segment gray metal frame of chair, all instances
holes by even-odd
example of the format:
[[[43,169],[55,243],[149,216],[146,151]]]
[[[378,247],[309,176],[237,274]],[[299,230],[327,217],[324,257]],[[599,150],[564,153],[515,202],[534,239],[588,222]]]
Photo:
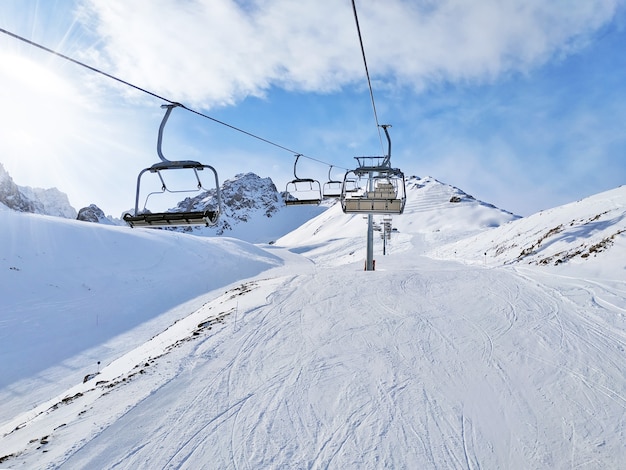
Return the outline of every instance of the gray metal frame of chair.
[[[387,129],[388,125],[381,125],[388,140],[388,154],[384,156],[355,157],[359,166],[354,170],[348,171],[344,177],[340,201],[344,213],[385,214],[402,214],[406,203],[406,193],[405,180],[403,172],[390,166],[391,142]],[[368,189],[360,192],[348,191],[348,184],[356,181],[366,180]]]
[[[343,182],[338,180],[333,180],[331,176],[331,172],[333,167],[332,164],[329,169],[328,176],[328,181],[325,182],[322,189],[322,195],[324,199],[337,198],[341,198],[342,186]]]
[[[168,226],[190,226],[197,225],[212,226],[217,223],[221,209],[221,199],[219,183],[217,172],[212,166],[189,160],[177,161],[171,161],[165,158],[162,152],[162,140],[163,130],[173,108],[182,105],[176,104],[161,105],[166,111],[159,128],[157,143],[157,153],[161,161],[141,171],[138,176],[137,182],[134,214],[124,214],[123,219],[131,227],[145,227],[154,228]],[[214,176],[217,202],[217,206],[214,210],[170,212],[149,212],[146,208],[147,201],[152,195],[166,192],[173,193],[185,193],[206,190],[203,186],[198,173],[206,169],[210,170]],[[162,171],[177,170],[193,170],[197,183],[196,188],[187,190],[169,190],[161,174]],[[157,174],[161,182],[161,191],[157,191],[147,194],[142,212],[139,211],[139,200],[141,192],[141,178],[147,172]]]
[[[359,179],[356,175],[350,176],[347,172],[342,183],[341,193],[346,195],[351,194],[356,194],[362,190],[359,186]]]
[[[308,178],[299,178],[296,173],[296,168],[298,160],[301,154],[297,154],[294,164],[294,180],[287,183],[285,191],[285,197],[284,201],[286,205],[320,205],[322,198],[322,193],[319,181]],[[302,188],[303,183],[304,184],[308,185],[308,189],[302,190],[304,189],[298,189],[298,185]]]

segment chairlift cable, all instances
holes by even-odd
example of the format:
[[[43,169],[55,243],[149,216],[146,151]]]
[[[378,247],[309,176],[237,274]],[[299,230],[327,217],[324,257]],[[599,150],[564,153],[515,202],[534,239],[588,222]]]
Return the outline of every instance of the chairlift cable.
[[[376,109],[374,95],[367,63],[365,51],[360,27],[356,7],[355,0],[352,0],[352,4],[355,22],[362,55],[365,70],[369,89],[372,107],[378,134],[380,142],[381,148],[383,148],[382,136],[380,131],[380,127]]]
[[[286,151],[292,154],[299,154],[304,158],[308,159],[327,166],[332,166],[330,163],[308,156],[272,141],[212,117],[178,102],[172,100],[122,79],[89,65],[35,42],[4,29],[0,27],[0,32],[61,58],[118,82],[134,89],[171,104],[174,104],[190,112],[253,138]],[[348,169],[335,166],[335,167],[343,169],[347,171]]]

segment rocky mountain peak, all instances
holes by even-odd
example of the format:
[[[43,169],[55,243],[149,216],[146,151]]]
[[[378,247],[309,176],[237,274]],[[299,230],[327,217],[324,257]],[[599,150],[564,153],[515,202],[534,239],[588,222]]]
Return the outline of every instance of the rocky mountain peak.
[[[80,209],[78,213],[77,220],[89,222],[100,223],[110,225],[115,225],[104,213],[96,204],[92,204],[88,206]]]
[[[56,188],[44,189],[25,186],[20,186],[15,183],[9,174],[0,162],[0,202],[11,209],[21,212],[25,212],[69,218],[76,218],[77,214],[75,209],[70,204],[67,195]]]

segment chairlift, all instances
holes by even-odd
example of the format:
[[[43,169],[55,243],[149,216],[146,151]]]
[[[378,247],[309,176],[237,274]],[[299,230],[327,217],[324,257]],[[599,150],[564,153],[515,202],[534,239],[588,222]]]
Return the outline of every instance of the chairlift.
[[[329,169],[328,176],[328,181],[324,183],[322,193],[323,191],[323,199],[337,198],[341,198],[342,188],[342,181],[336,180],[332,180],[331,173],[333,166],[331,165]]]
[[[306,178],[299,178],[296,173],[296,169],[297,163],[301,154],[297,154],[294,164],[294,180],[287,183],[285,193],[285,205],[319,205],[322,199],[321,185],[317,180]]]
[[[356,195],[363,192],[363,188],[359,186],[360,183],[359,178],[354,175],[350,175],[349,176],[347,172],[342,183],[341,194],[345,194],[349,195],[351,194]]]
[[[345,174],[340,201],[344,213],[387,214],[402,214],[406,203],[406,191],[404,174],[398,169],[392,168],[390,163],[391,149],[391,141],[387,129],[388,125],[381,125],[388,140],[388,154],[384,156],[355,157],[359,166],[354,170],[349,171]],[[348,187],[365,187],[365,190],[357,191],[348,191]]]
[[[157,143],[157,153],[161,161],[143,170],[138,174],[136,192],[134,214],[125,213],[123,218],[130,227],[145,227],[154,228],[166,226],[193,226],[197,225],[212,226],[216,224],[218,220],[221,206],[221,198],[217,172],[212,166],[189,160],[171,161],[165,158],[162,152],[162,136],[165,125],[173,109],[182,105],[175,103],[160,106],[167,109],[159,127]],[[209,169],[213,174],[217,202],[217,206],[211,209],[198,211],[156,212],[151,212],[147,207],[148,200],[155,195],[161,195],[165,193],[199,193],[208,191],[202,182],[199,172]],[[192,170],[194,177],[194,188],[172,189],[168,187],[162,174],[171,170]],[[161,184],[161,190],[149,192],[146,196],[141,211],[139,205],[141,194],[141,186],[142,176],[146,173],[156,174]]]

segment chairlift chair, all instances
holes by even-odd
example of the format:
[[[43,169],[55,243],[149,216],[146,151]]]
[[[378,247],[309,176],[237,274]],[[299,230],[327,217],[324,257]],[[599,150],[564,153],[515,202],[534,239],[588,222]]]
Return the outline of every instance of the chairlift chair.
[[[161,161],[148,168],[143,169],[138,175],[137,182],[134,214],[126,213],[123,217],[124,221],[131,227],[145,227],[154,228],[166,226],[193,226],[197,225],[212,226],[218,222],[221,206],[221,198],[217,172],[212,166],[189,160],[171,161],[165,158],[162,152],[162,136],[165,125],[173,109],[181,104],[167,104],[160,107],[167,109],[159,128],[157,143],[157,153]],[[172,193],[188,193],[206,191],[198,172],[206,170],[213,172],[216,193],[217,207],[208,210],[169,212],[152,212],[146,207],[149,199],[155,194]],[[162,173],[171,170],[191,170],[195,177],[195,187],[191,189],[175,190],[168,188]],[[161,184],[161,190],[147,193],[142,210],[138,207],[141,194],[141,186],[142,176],[146,173],[152,173],[157,175]]]
[[[363,192],[363,188],[359,186],[360,183],[359,178],[354,175],[349,175],[347,172],[342,183],[340,198],[344,193],[346,196],[351,195],[356,195]]]
[[[328,181],[324,183],[322,191],[324,199],[337,198],[341,198],[342,186],[342,181],[332,180],[331,173],[333,166],[331,165],[329,169],[328,176]]]
[[[299,178],[296,173],[296,168],[298,160],[301,154],[297,154],[294,164],[294,180],[287,183],[285,193],[285,204],[289,206],[292,205],[319,205],[322,199],[321,185],[317,180],[306,178]]]
[[[377,156],[355,157],[359,167],[346,173],[342,187],[341,200],[342,209],[344,213],[387,214],[402,214],[406,203],[406,191],[404,174],[398,169],[391,168],[390,162],[391,148],[391,141],[387,129],[388,125],[382,125],[388,141],[388,154],[384,156]],[[365,186],[365,191],[348,191],[349,186]]]
[[[361,175],[362,179],[367,186],[367,190],[360,192],[356,192],[350,193],[344,190],[341,197],[342,209],[344,213],[389,214],[403,214],[406,198],[404,174],[397,169],[392,172],[383,172],[373,175]],[[347,173],[347,178],[351,177]]]

